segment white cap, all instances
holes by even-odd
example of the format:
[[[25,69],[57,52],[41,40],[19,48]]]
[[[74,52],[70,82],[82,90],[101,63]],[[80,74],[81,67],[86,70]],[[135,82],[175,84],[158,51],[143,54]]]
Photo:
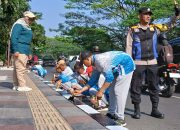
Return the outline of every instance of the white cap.
[[[37,17],[34,15],[35,14],[29,11],[26,11],[22,14],[26,17],[33,18]]]

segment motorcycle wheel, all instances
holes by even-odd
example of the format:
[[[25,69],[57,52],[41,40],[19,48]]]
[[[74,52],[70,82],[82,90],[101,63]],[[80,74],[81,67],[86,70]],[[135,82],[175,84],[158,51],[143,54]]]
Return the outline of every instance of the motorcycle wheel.
[[[162,91],[161,92],[163,97],[165,97],[170,98],[173,94],[175,92],[175,88],[176,88],[174,83],[170,83],[169,81],[169,83],[165,82],[164,84],[166,87],[166,89]]]

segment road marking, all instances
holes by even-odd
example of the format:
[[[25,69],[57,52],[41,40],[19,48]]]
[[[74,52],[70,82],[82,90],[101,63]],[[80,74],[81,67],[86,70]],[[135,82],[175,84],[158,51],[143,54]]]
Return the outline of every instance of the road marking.
[[[106,126],[106,128],[108,128],[110,130],[129,130],[127,128],[120,126]]]
[[[180,99],[180,97],[176,96],[171,96],[174,98]]]
[[[99,112],[90,106],[88,105],[75,105],[84,111],[89,114],[96,114],[101,113]]]

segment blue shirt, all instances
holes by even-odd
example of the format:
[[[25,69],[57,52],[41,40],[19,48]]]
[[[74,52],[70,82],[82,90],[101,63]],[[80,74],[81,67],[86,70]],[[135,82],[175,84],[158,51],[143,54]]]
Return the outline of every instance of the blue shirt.
[[[92,61],[93,65],[95,68],[90,79],[88,83],[88,85],[92,87],[93,86],[98,82],[99,77],[101,73],[105,76],[105,82],[109,82],[110,83],[114,80],[115,76],[120,75],[126,75],[134,71],[135,69],[135,65],[133,59],[132,60],[131,56],[124,52],[120,51],[110,51],[105,53],[97,54],[92,56]]]

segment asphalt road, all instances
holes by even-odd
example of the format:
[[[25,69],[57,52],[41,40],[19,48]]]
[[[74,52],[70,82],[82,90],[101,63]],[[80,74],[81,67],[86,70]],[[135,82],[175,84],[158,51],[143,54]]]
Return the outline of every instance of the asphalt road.
[[[126,127],[130,130],[180,130],[180,93],[178,92],[177,92],[170,98],[168,98],[160,97],[159,110],[165,114],[165,119],[157,119],[150,116],[151,110],[151,104],[150,99],[148,95],[143,95],[141,96],[142,100],[141,105],[141,119],[135,119],[131,118],[131,114],[133,114],[133,106],[131,103],[130,97],[128,97],[126,106],[126,110],[125,112],[127,125]],[[45,80],[51,80],[54,72],[55,74],[55,69],[52,67],[47,67],[48,74],[45,78]],[[105,113],[104,111],[103,114]]]

